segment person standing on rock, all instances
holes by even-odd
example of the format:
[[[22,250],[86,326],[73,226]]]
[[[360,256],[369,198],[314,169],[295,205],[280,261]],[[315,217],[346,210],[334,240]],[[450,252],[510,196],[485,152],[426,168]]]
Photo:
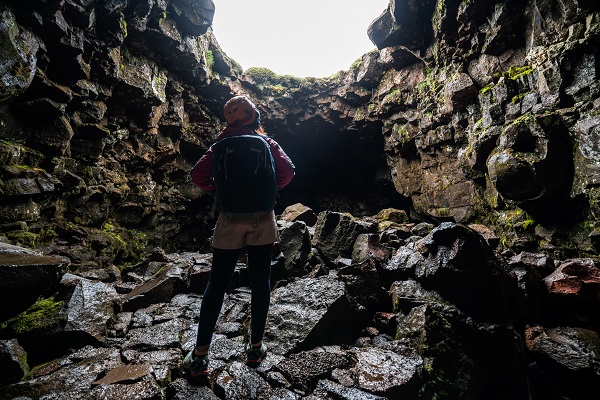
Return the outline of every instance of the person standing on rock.
[[[238,258],[245,247],[247,252],[248,270],[251,288],[251,325],[250,340],[246,347],[247,365],[251,367],[258,366],[267,353],[263,338],[270,301],[270,275],[273,244],[279,240],[275,214],[273,210],[277,191],[289,184],[294,175],[294,165],[276,141],[268,137],[261,127],[260,114],[255,105],[246,96],[237,96],[230,99],[223,107],[227,125],[214,143],[191,170],[192,181],[203,190],[215,194],[215,205],[219,212],[212,240],[213,260],[209,280],[202,299],[196,346],[186,356],[183,364],[193,377],[208,375],[208,353],[214,329],[222,307],[225,293],[234,272]],[[234,164],[237,154],[254,164],[250,167],[240,167]],[[237,186],[231,187],[230,181]]]

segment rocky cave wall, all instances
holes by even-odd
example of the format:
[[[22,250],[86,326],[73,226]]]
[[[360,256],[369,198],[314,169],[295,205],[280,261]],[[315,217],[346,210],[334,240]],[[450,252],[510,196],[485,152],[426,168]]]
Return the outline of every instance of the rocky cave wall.
[[[0,178],[0,217],[4,240],[69,256],[77,265],[88,262],[104,265],[137,258],[151,245],[179,247],[183,243],[198,248],[207,228],[205,210],[211,203],[191,183],[187,172],[216,136],[221,127],[219,116],[223,101],[231,95],[227,76],[235,77],[241,69],[223,54],[210,30],[214,9],[213,1],[39,1],[32,2],[2,1],[1,8],[2,76],[0,118],[0,156],[3,166]]]
[[[364,55],[346,70],[322,79],[281,76],[266,69],[254,68],[244,71],[222,51],[210,28],[215,9],[212,1],[166,0],[139,1],[45,0],[22,2],[3,0],[0,4],[1,83],[0,88],[0,216],[2,240],[68,256],[74,264],[110,265],[134,260],[150,248],[205,250],[212,223],[207,219],[212,200],[192,185],[187,172],[222,128],[221,105],[232,94],[247,94],[258,103],[266,130],[279,141],[297,165],[297,177],[281,195],[279,209],[300,201],[318,210],[330,209],[366,216],[388,206],[409,209],[414,220],[481,222],[493,227],[509,248],[550,252],[558,258],[596,254],[598,245],[599,149],[598,48],[600,6],[594,0],[527,1],[422,0],[415,2],[393,0],[367,31],[379,49]]]
[[[376,172],[371,182],[392,182],[398,194],[409,201],[408,209],[415,220],[467,222],[479,222],[492,227],[501,236],[503,245],[514,250],[543,251],[560,258],[598,255],[598,185],[600,106],[598,77],[599,3],[590,1],[422,1],[390,1],[389,7],[368,27],[368,34],[379,50],[366,54],[347,70],[324,80],[295,82],[286,77],[270,76],[264,71],[247,71],[245,77],[233,83],[234,87],[258,97],[265,109],[282,111],[271,114],[267,126],[287,133],[280,139],[285,143],[317,126],[328,126],[350,141],[356,131],[363,141],[381,131],[387,167]],[[368,199],[353,197],[354,204],[346,204],[346,210],[368,210]]]

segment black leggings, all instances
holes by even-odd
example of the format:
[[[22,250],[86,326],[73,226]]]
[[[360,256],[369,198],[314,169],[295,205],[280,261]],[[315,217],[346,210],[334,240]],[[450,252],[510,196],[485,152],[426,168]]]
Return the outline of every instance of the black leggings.
[[[205,346],[211,343],[213,332],[222,307],[226,290],[233,275],[241,249],[228,250],[213,248],[213,260],[209,280],[202,299],[196,346]],[[251,287],[251,343],[257,343],[262,341],[264,333],[270,300],[270,283],[271,261],[273,244],[257,246],[247,246],[248,260],[248,271]]]

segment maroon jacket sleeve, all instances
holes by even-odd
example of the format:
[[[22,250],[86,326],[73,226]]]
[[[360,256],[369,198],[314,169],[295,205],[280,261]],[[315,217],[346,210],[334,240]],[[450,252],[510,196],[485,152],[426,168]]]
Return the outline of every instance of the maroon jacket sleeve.
[[[212,151],[212,147],[207,150],[207,151],[199,160],[191,170],[191,177],[193,182],[202,189],[206,191],[211,192],[215,191],[215,188],[213,184],[212,173],[213,152]]]
[[[274,160],[277,176],[277,181],[278,189],[281,189],[288,185],[294,176],[295,172],[295,166],[287,155],[279,145],[276,141],[270,138],[266,137],[267,142],[269,143]]]

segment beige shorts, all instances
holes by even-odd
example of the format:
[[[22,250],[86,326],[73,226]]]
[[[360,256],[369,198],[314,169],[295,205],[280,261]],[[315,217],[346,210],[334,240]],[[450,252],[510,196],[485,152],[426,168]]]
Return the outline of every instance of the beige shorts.
[[[274,243],[279,241],[279,237],[274,210],[272,212],[261,215],[255,214],[227,214],[220,212],[214,231],[212,246],[219,249],[240,249],[248,245],[264,245]]]

